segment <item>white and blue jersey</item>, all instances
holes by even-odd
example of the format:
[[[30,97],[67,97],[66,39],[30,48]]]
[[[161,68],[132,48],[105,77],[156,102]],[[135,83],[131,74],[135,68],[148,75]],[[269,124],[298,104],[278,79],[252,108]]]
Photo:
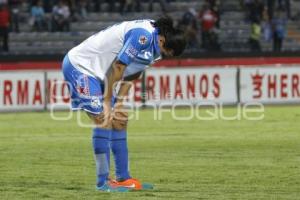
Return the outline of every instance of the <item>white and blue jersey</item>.
[[[157,38],[157,32],[153,25],[151,20],[136,20],[134,21],[126,21],[112,26],[95,34],[84,41],[79,45],[70,50],[68,54],[70,61],[75,68],[84,73],[104,80],[105,75],[111,66],[113,61],[116,59],[127,65],[124,76],[127,76],[144,70],[148,65],[153,63],[155,60],[160,58],[160,55]]]
[[[69,84],[69,88],[71,93],[72,105],[73,109],[83,109],[89,112],[97,114],[102,112],[103,88],[103,81],[112,64],[116,59],[126,65],[123,77],[129,76],[143,71],[151,64],[160,59],[160,50],[158,44],[158,33],[153,24],[153,20],[136,20],[134,21],[126,21],[112,26],[93,35],[74,48],[70,50],[64,59],[63,64],[63,72],[65,79]]]

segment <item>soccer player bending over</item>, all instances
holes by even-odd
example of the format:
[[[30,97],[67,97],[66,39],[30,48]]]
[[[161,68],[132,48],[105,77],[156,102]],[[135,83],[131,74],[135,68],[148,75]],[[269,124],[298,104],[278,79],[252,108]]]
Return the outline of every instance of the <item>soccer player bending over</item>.
[[[77,46],[71,49],[65,57],[63,61],[62,68],[65,79],[68,83],[72,101],[72,110],[78,110],[80,109],[85,110],[95,125],[92,138],[96,164],[97,180],[96,189],[103,191],[127,191],[131,189],[139,190],[143,189],[143,185],[137,179],[133,179],[130,175],[128,165],[127,132],[127,119],[120,120],[115,113],[122,108],[122,99],[117,97],[126,96],[130,88],[130,84],[124,82],[120,84],[120,88],[116,97],[113,94],[115,83],[122,80],[127,81],[131,81],[139,77],[142,72],[150,65],[162,58],[166,57],[179,56],[183,51],[186,44],[183,32],[174,28],[172,19],[167,17],[163,17],[155,21],[151,20],[144,20],[126,21],[112,26],[93,35]],[[109,180],[110,149],[114,156],[116,180]],[[119,113],[120,116],[126,117],[126,113]]]

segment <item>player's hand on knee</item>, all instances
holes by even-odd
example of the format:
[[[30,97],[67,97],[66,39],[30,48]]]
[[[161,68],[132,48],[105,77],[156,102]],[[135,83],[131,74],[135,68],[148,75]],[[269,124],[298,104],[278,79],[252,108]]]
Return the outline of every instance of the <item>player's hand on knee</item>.
[[[113,129],[119,130],[123,130],[127,128],[128,118],[128,112],[122,107],[124,106],[116,105],[114,109],[112,121],[112,125]]]
[[[104,113],[97,114],[97,115],[89,113],[87,113],[91,120],[92,120],[96,127],[107,129],[111,129],[112,128],[112,124],[111,120],[108,120],[108,117],[105,117]]]
[[[106,121],[104,122],[111,123],[112,119],[112,111],[110,103],[105,103],[104,101],[103,106],[103,112],[102,112],[104,120]]]
[[[91,120],[94,122],[95,126],[96,126],[100,128],[111,129],[112,127],[112,113],[110,105],[107,105],[103,104],[103,112],[99,113],[101,114],[94,115],[96,114],[87,113]]]

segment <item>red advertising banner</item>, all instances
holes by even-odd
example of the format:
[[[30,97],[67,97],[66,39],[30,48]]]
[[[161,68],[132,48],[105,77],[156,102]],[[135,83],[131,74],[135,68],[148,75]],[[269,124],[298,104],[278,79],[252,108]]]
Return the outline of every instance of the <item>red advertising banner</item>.
[[[240,68],[240,85],[241,103],[251,102],[272,103],[300,103],[300,67],[293,67],[272,67]]]
[[[0,75],[0,111],[21,110],[44,110],[45,106],[45,72],[26,71],[28,72],[17,71],[19,72],[2,72]]]
[[[146,71],[146,78],[145,82],[146,88],[146,105],[161,104],[169,104],[178,103],[195,104],[199,102],[212,102],[228,104],[234,104],[238,101],[236,84],[237,68],[215,68],[175,68],[171,69],[167,68],[155,69],[150,69]]]
[[[134,82],[133,87],[129,96],[129,103],[134,106],[139,106],[143,104],[150,106],[156,105],[193,104],[199,104],[207,102],[221,104],[235,104],[239,102],[246,103],[250,102],[271,103],[300,103],[300,67],[294,65],[286,66],[268,66],[234,67],[226,68],[228,67],[198,68],[194,67],[174,68],[150,68],[146,70],[145,77]],[[20,71],[3,71],[0,75],[0,112],[34,110],[70,109],[70,99],[67,85],[64,81],[61,71],[57,70],[39,71],[24,70]],[[143,93],[143,84],[145,87],[145,93]]]

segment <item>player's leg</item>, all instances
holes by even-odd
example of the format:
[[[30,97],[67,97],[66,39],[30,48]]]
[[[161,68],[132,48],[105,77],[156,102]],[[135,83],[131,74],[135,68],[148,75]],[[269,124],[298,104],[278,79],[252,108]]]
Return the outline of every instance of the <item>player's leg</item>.
[[[93,114],[89,112],[87,112],[88,115],[92,120],[95,125],[95,128],[93,128],[93,132],[92,141],[94,154],[96,165],[97,183],[97,187],[102,187],[108,181],[110,164],[110,147],[111,131],[111,127],[107,127],[104,123],[105,119],[103,113],[97,114]]]
[[[127,128],[128,114],[122,110],[116,109],[119,106],[116,106],[114,110],[112,125],[113,127],[112,131],[111,144],[111,148],[114,156],[115,166],[115,172],[117,181],[122,181],[131,178],[129,171],[128,151],[127,140]]]
[[[111,148],[114,156],[115,168],[116,179],[114,182],[123,186],[128,187],[131,189],[141,189],[141,184],[137,181],[133,183],[132,180],[133,180],[130,175],[129,168],[128,152],[127,139],[127,130],[128,114],[122,108],[122,106],[115,105],[114,108],[112,127]]]
[[[104,116],[103,112],[102,103],[102,89],[101,84],[104,85],[100,81],[92,77],[87,77],[85,75],[80,79],[84,79],[80,82],[83,83],[80,87],[82,87],[81,91],[88,91],[87,95],[89,98],[81,98],[80,105],[81,109],[85,110],[91,119],[95,126],[92,131],[92,141],[95,161],[96,163],[97,185],[97,188],[100,188],[106,184],[108,180],[109,174],[110,150],[111,129],[111,125],[108,119]]]
[[[129,167],[128,153],[127,140],[127,129],[128,117],[128,113],[122,109],[118,109],[118,106],[115,106],[113,116],[112,127],[113,127],[112,131],[111,148],[114,155],[115,167],[116,180],[112,182],[117,185],[131,189],[137,190],[146,189],[153,189],[152,184],[142,183],[138,180],[133,178],[130,176]]]
[[[108,180],[109,172],[109,160],[111,132],[111,126],[105,118],[102,112],[102,95],[103,87],[101,82],[95,78],[82,73],[73,67],[69,60],[67,56],[66,56],[63,63],[63,72],[65,79],[68,83],[68,86],[70,90],[72,102],[72,109],[77,110],[81,109],[86,111],[92,120],[95,125],[92,131],[93,136],[92,139],[94,153],[96,165],[97,181],[97,188],[101,190],[108,191],[126,191],[122,189],[123,188],[118,189],[110,187]]]
[[[96,126],[93,130],[93,145],[95,157],[96,164],[97,178],[97,183],[96,188],[99,190],[113,192],[126,192],[130,189],[127,188],[109,181],[110,156],[110,144],[112,129],[112,125],[108,121],[103,114],[104,113],[101,113],[97,115],[92,114],[89,112],[87,112],[89,116],[93,121]]]

